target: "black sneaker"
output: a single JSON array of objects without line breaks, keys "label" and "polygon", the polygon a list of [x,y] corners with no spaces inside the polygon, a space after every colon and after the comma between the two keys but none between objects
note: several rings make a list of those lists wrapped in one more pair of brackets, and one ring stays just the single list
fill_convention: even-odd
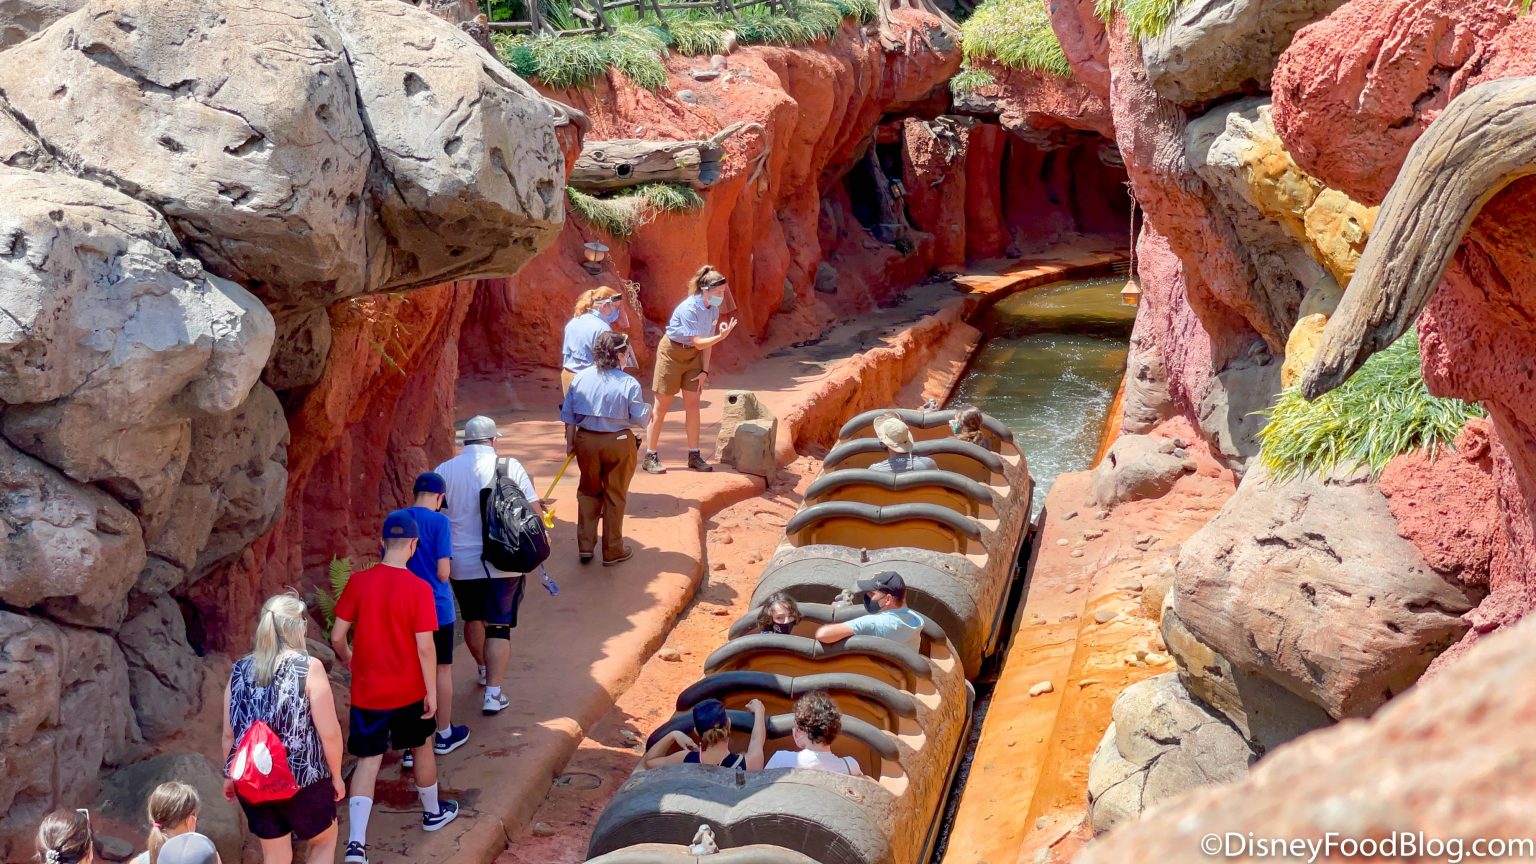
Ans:
[{"label": "black sneaker", "polygon": [[365,848],[363,844],[356,841],[349,841],[346,850],[343,861],[347,864],[368,864]]},{"label": "black sneaker", "polygon": [[641,469],[646,472],[652,474],[663,474],[667,473],[667,469],[663,466],[657,454],[653,453],[648,453],[641,465]]},{"label": "black sneaker", "polygon": [[687,467],[693,470],[703,472],[712,472],[713,468],[700,454],[699,451],[690,451],[688,455]]},{"label": "black sneaker", "polygon": [[436,831],[451,822],[457,817],[459,810],[458,802],[454,800],[441,800],[440,809],[436,814],[423,813],[422,822],[424,830],[428,832]]}]

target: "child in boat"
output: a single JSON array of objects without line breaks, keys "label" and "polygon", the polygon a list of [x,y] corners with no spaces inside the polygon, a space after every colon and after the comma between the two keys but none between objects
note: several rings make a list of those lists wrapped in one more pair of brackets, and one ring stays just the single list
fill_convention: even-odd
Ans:
[{"label": "child in boat", "polygon": [[732,754],[729,745],[731,721],[723,703],[715,699],[700,701],[692,710],[693,726],[697,741],[680,731],[674,731],[658,740],[642,757],[640,770],[679,764],[705,764],[745,770],[762,770],[764,763],[764,746],[766,739],[765,710],[762,701],[754,699],[747,703],[747,709],[753,713],[753,725],[746,754]]},{"label": "child in boat", "polygon": [[795,600],[786,592],[771,593],[760,608],[756,621],[760,632],[782,635],[790,635],[803,617]]},{"label": "child in boat", "polygon": [[854,758],[846,756],[838,756],[832,753],[832,746],[841,731],[841,713],[835,703],[825,691],[813,691],[797,701],[795,707],[795,724],[793,736],[799,751],[778,751],[769,760],[765,768],[798,768],[861,776],[863,772]]}]

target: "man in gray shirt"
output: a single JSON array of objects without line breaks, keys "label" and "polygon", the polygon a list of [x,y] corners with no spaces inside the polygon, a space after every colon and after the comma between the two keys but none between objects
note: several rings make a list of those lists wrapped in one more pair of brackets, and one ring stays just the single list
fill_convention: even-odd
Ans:
[{"label": "man in gray shirt", "polygon": [[882,471],[890,473],[900,473],[911,470],[933,470],[937,468],[937,464],[932,458],[912,455],[915,443],[909,428],[899,417],[892,413],[883,415],[876,419],[873,426],[876,435],[885,447],[889,454],[887,458],[870,466],[871,470]]}]

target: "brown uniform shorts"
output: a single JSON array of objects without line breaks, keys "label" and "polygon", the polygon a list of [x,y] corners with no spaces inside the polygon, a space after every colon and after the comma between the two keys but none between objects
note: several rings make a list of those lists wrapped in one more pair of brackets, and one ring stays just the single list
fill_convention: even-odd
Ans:
[{"label": "brown uniform shorts", "polygon": [[664,336],[658,347],[653,380],[653,391],[659,395],[674,395],[680,391],[697,391],[699,387],[699,376],[703,370],[703,350],[677,344]]}]

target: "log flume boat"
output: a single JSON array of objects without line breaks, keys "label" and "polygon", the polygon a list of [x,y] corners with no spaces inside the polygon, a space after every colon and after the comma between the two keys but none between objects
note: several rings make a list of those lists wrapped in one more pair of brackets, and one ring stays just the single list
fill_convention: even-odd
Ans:
[{"label": "log flume boat", "polygon": [[[950,438],[951,411],[894,410],[913,432],[916,454],[932,457],[938,468],[893,474],[868,468],[887,454],[872,431],[879,409],[846,422],[753,592],[752,611],[731,627],[728,641],[705,660],[703,677],[678,695],[676,715],[650,736],[647,746],[673,731],[691,729],[691,707],[703,699],[720,699],[730,712],[734,752],[743,752],[753,721],[745,706],[754,697],[766,705],[767,753],[791,749],[795,698],[818,688],[831,694],[844,718],[834,752],[857,759],[865,777],[794,768],[746,772],[714,766],[678,765],[637,772],[616,792],[592,832],[588,864],[920,864],[931,858],[945,801],[966,739],[974,696],[970,683],[999,642],[1009,592],[1029,518],[1032,478],[1009,429],[992,417],[983,418],[987,447]],[[818,625],[863,615],[862,606],[832,606],[839,593],[884,570],[897,570],[907,584],[907,605],[925,619],[920,651],[881,637],[857,636],[826,646],[811,637]],[[796,598],[804,617],[792,635],[759,634],[754,620],[765,598],[781,590]],[[703,824],[711,825],[720,852],[702,857],[688,851],[688,842]]]}]

